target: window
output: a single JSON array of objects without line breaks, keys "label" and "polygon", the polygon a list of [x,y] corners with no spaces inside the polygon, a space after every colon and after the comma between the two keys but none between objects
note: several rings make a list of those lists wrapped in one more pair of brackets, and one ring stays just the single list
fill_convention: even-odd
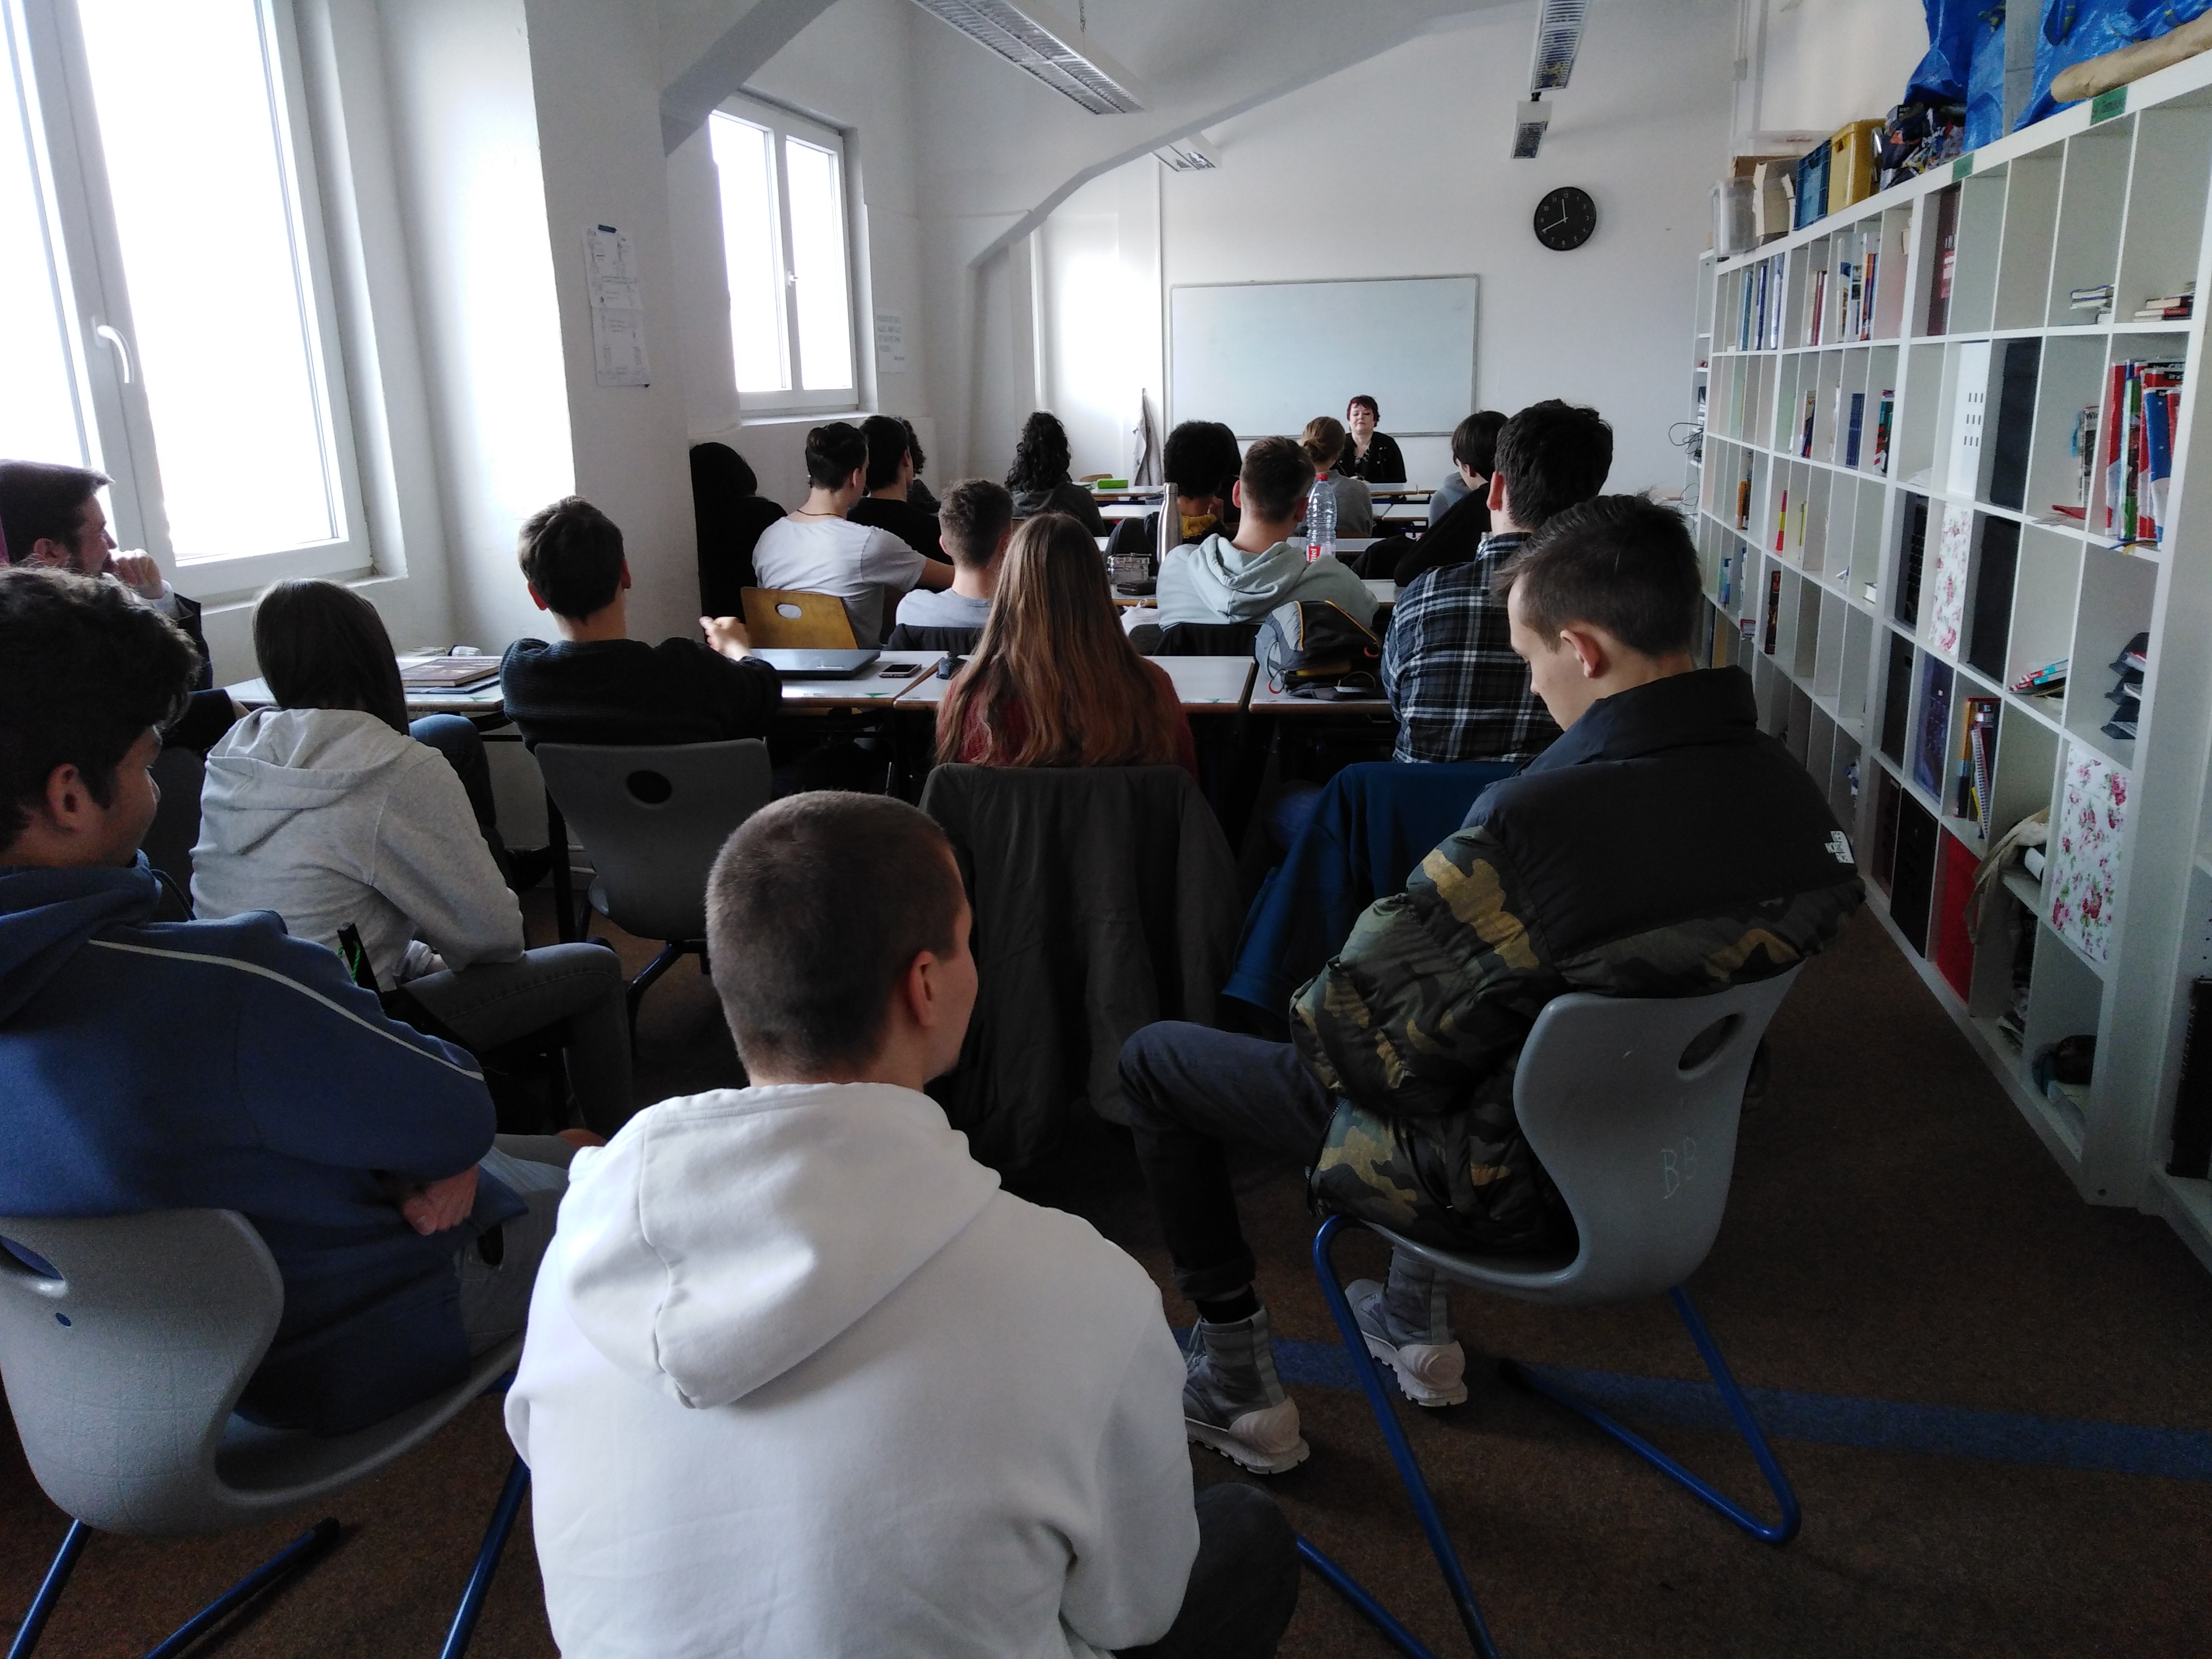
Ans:
[{"label": "window", "polygon": [[719,181],[734,373],[741,408],[765,410],[850,409],[856,404],[852,294],[848,250],[844,143],[836,133],[766,106],[733,99],[709,118],[709,141]]},{"label": "window", "polygon": [[0,358],[9,393],[0,404],[0,453],[92,465],[114,477],[111,514],[118,542],[150,550],[188,592],[236,592],[278,576],[366,570],[369,563],[287,4],[264,0],[0,0],[0,235],[31,256],[7,260],[0,295],[11,322]]}]

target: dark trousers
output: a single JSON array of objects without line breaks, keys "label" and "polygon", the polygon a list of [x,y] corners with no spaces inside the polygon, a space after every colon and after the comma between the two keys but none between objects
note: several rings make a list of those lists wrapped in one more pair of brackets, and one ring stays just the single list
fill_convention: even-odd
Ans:
[{"label": "dark trousers", "polygon": [[1241,1231],[1224,1147],[1231,1142],[1262,1146],[1309,1166],[1317,1156],[1335,1104],[1290,1046],[1182,1022],[1162,1022],[1141,1029],[1124,1044],[1119,1075],[1138,1155],[1171,1258],[1178,1287],[1191,1300],[1225,1298],[1254,1281],[1255,1261]]},{"label": "dark trousers", "polygon": [[1120,1650],[1122,1659],[1271,1659],[1294,1612],[1301,1580],[1294,1532],[1270,1496],[1249,1485],[1230,1482],[1210,1486],[1195,1496],[1200,1540],[1181,1609],[1168,1633],[1156,1644]]}]

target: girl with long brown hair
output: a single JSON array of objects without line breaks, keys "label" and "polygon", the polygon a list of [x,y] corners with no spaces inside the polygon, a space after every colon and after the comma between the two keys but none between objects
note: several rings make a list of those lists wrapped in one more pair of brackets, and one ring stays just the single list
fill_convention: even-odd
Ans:
[{"label": "girl with long brown hair", "polygon": [[1093,538],[1075,519],[1054,512],[1024,520],[1014,533],[982,638],[938,708],[937,745],[939,760],[1000,766],[1053,767],[1178,764],[1196,775],[1195,750],[1188,722],[1167,673],[1136,653],[1115,617],[1103,562]]}]

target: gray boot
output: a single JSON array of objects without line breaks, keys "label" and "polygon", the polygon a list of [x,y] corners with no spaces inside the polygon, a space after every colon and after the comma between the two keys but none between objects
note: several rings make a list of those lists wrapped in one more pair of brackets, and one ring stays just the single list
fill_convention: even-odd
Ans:
[{"label": "gray boot", "polygon": [[1183,1395],[1188,1437],[1221,1453],[1249,1472],[1266,1475],[1284,1472],[1305,1460],[1310,1450],[1300,1434],[1297,1408],[1281,1387],[1273,1358],[1265,1308],[1249,1319],[1223,1325],[1200,1320],[1194,1328],[1187,1356],[1187,1376]]},{"label": "gray boot", "polygon": [[1371,1355],[1391,1366],[1407,1398],[1419,1405],[1435,1408],[1466,1401],[1465,1352],[1450,1331],[1447,1283],[1420,1260],[1394,1249],[1387,1285],[1361,1279],[1346,1286],[1346,1294]]}]

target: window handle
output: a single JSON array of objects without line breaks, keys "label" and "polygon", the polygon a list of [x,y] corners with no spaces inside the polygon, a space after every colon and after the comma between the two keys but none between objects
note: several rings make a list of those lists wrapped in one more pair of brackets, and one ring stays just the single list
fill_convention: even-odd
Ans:
[{"label": "window handle", "polygon": [[133,379],[132,360],[127,344],[120,332],[111,325],[103,323],[96,325],[94,331],[95,338],[111,346],[119,355],[122,380],[126,386],[131,383]]}]

